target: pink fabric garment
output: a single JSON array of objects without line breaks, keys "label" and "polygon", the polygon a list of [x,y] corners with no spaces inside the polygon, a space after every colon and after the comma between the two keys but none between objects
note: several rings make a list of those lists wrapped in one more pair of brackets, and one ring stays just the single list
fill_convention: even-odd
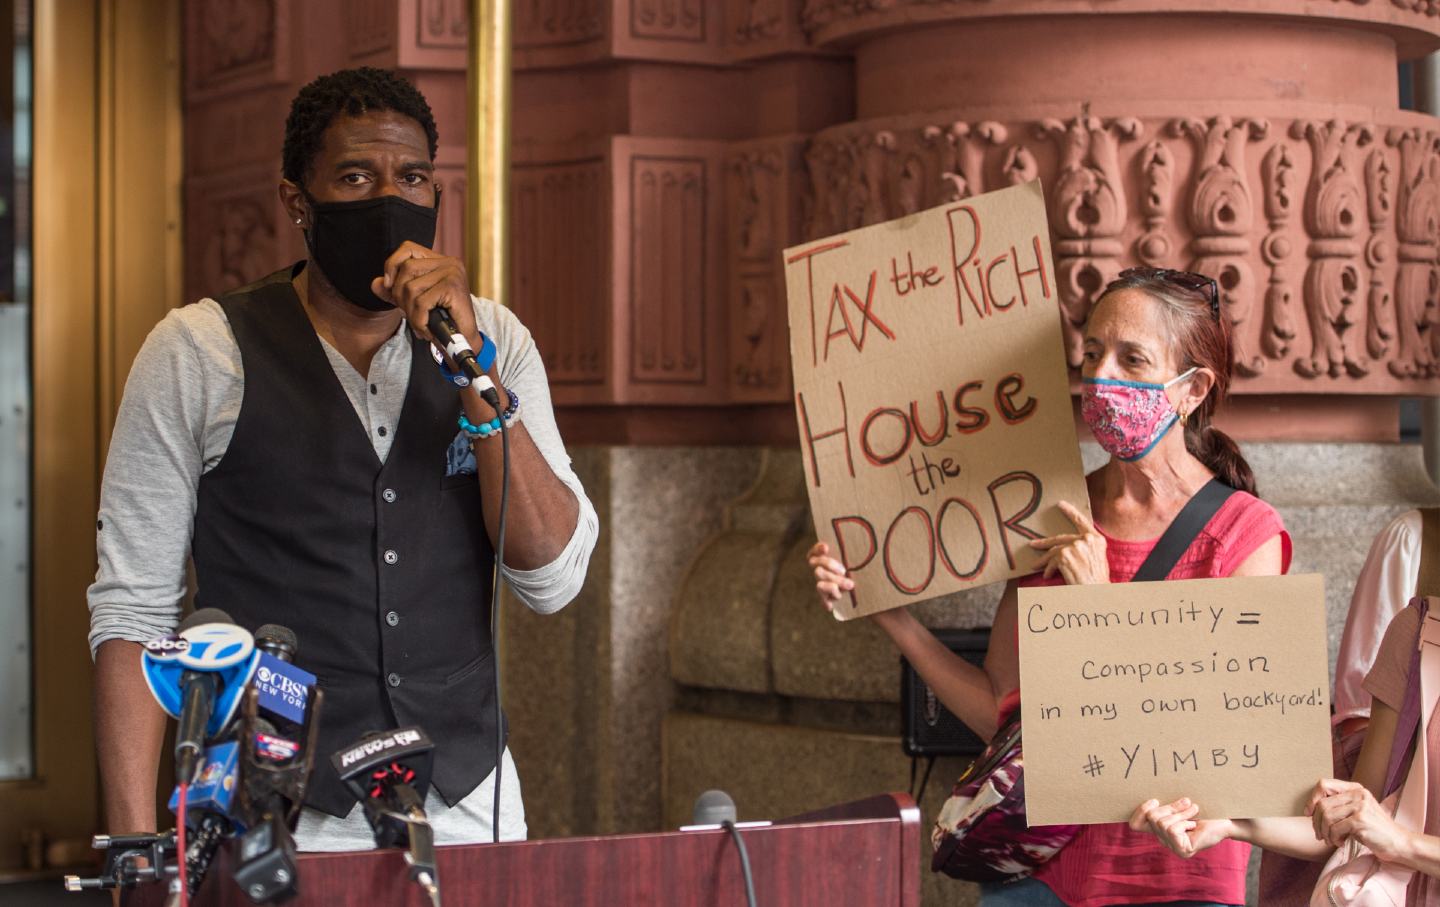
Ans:
[{"label": "pink fabric garment", "polygon": [[[1388,706],[1398,713],[1401,709],[1409,681],[1408,675],[1411,658],[1419,631],[1419,612],[1414,608],[1401,608],[1390,622],[1384,633],[1374,665],[1364,682],[1364,688],[1372,694],[1375,700]],[[1417,872],[1407,890],[1407,907],[1435,907],[1440,904],[1440,880]],[[1428,769],[1431,790],[1440,789],[1440,761],[1432,755],[1440,752],[1440,706],[1431,715],[1426,727],[1430,758]],[[1427,815],[1427,831],[1433,831],[1439,817]]]},{"label": "pink fabric garment", "polygon": [[[1226,841],[1186,861],[1173,855],[1149,833],[1135,833],[1123,824],[1087,825],[1074,840],[1036,872],[1035,877],[1049,886],[1069,907],[1098,907],[1115,904],[1140,904],[1179,900],[1193,900],[1244,905],[1249,844]],[[1289,570],[1292,543],[1276,510],[1257,498],[1241,491],[1232,495],[1197,536],[1168,576],[1171,580],[1228,576],[1263,544],[1279,533],[1282,541],[1282,572]],[[1107,558],[1113,582],[1129,582],[1159,539],[1128,541],[1107,537]],[[1058,576],[1048,580],[1034,574],[1019,581],[1020,586],[1060,585],[1063,581]]]},{"label": "pink fabric garment", "polygon": [[1348,718],[1370,716],[1370,694],[1364,680],[1375,664],[1383,636],[1393,617],[1403,610],[1416,591],[1421,550],[1422,518],[1419,510],[1410,510],[1397,517],[1375,536],[1354,588],[1337,657],[1334,696],[1335,713],[1331,722],[1337,726]]}]

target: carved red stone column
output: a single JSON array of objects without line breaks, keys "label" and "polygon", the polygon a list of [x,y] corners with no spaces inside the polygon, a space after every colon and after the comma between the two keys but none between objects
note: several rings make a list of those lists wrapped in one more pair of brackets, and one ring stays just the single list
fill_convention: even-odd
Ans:
[{"label": "carved red stone column", "polygon": [[1435,339],[1437,219],[1440,215],[1440,121],[1398,109],[1397,58],[1435,47],[1440,28],[1434,5],[1421,3],[1172,3],[1114,0],[1098,7],[1059,0],[1008,3],[810,0],[802,16],[807,33],[816,46],[854,48],[858,119],[818,133],[807,152],[814,201],[808,235],[833,233],[1038,176],[1046,185],[1070,362],[1079,364],[1079,329],[1100,288],[1126,266],[1145,264],[1200,270],[1220,280],[1225,313],[1236,325],[1237,394],[1416,395],[1438,392]]},{"label": "carved red stone column", "polygon": [[803,149],[809,133],[852,116],[849,62],[809,47],[801,31],[798,3],[683,0],[570,0],[558,3],[522,2],[515,13],[514,306],[532,328],[545,356],[566,437],[596,441],[771,440],[793,435],[780,249],[802,239]]}]

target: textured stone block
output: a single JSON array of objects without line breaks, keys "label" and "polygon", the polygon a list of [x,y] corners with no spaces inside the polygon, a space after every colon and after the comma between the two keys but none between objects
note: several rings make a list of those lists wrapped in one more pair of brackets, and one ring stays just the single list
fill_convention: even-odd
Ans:
[{"label": "textured stone block", "polygon": [[772,690],[769,634],[771,601],[778,576],[790,567],[783,556],[800,527],[806,509],[799,460],[792,452],[764,451],[755,483],[725,509],[725,529],[710,539],[695,558],[678,589],[670,624],[671,675],[679,683],[716,689],[766,694]]},{"label": "textured stone block", "polygon": [[776,534],[731,531],[711,538],[685,577],[671,621],[670,660],[672,678],[679,683],[754,693],[770,693],[770,648],[768,642],[769,591],[773,585],[779,560],[774,553],[784,540]]}]

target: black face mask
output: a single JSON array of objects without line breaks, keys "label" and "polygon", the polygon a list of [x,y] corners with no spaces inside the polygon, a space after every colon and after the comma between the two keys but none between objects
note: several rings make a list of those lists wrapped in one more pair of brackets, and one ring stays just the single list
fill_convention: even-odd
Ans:
[{"label": "black face mask", "polygon": [[351,302],[371,311],[384,311],[395,307],[374,294],[370,288],[374,278],[383,275],[385,261],[406,240],[430,249],[434,242],[440,194],[437,188],[435,207],[423,207],[393,195],[347,202],[316,202],[306,194],[311,210],[311,224],[305,235],[311,258],[332,286]]}]

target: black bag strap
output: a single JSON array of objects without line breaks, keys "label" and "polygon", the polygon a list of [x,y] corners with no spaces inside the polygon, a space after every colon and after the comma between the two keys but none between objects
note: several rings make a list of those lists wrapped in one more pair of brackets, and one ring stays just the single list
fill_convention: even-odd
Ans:
[{"label": "black bag strap", "polygon": [[1130,581],[1135,582],[1164,580],[1200,532],[1235,490],[1217,478],[1213,478],[1184,505]]}]

